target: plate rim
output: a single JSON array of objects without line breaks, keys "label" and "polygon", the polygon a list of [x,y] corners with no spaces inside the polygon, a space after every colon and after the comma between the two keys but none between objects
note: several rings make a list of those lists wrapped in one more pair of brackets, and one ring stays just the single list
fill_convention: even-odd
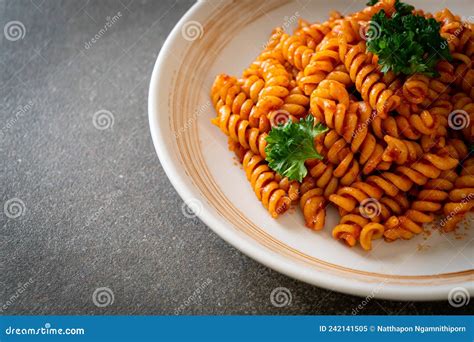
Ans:
[{"label": "plate rim", "polygon": [[[297,262],[288,260],[282,256],[275,253],[269,249],[256,243],[251,243],[241,235],[239,231],[224,227],[222,219],[219,219],[205,205],[196,215],[211,229],[228,243],[256,261],[281,273],[310,284],[332,290],[362,297],[370,295],[375,298],[407,301],[408,300],[446,300],[449,290],[456,286],[456,283],[443,284],[429,287],[429,292],[426,286],[410,286],[395,284],[386,285],[378,292],[374,294],[370,283],[358,282],[347,282],[344,277],[318,271],[308,272],[305,266]],[[184,178],[180,173],[171,154],[170,149],[166,147],[164,136],[161,131],[163,127],[159,122],[160,112],[158,108],[158,90],[164,82],[163,74],[167,60],[168,52],[181,34],[180,29],[185,22],[194,17],[200,12],[205,10],[206,2],[197,1],[178,22],[168,36],[162,47],[155,63],[150,81],[148,100],[148,114],[150,130],[154,146],[162,166],[171,183],[183,200],[198,197],[203,198],[200,194],[195,195],[196,190],[186,185]],[[380,280],[376,280],[373,284],[378,284]],[[474,291],[469,287],[471,295]],[[168,118],[168,113],[164,114]]]}]

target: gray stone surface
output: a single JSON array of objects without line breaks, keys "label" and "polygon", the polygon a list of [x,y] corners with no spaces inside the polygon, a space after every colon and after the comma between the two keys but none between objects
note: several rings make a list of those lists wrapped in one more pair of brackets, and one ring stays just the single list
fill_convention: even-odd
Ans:
[{"label": "gray stone surface", "polygon": [[[21,21],[25,28],[23,39],[12,41],[1,35],[0,62],[1,73],[0,152],[1,205],[12,199],[21,199],[21,215],[13,219],[0,212],[0,305],[4,314],[347,314],[362,301],[358,298],[322,289],[296,281],[258,264],[227,244],[197,219],[187,219],[181,212],[182,202],[165,175],[153,148],[147,121],[147,94],[150,74],[159,50],[173,26],[192,4],[188,1],[155,1],[147,0],[93,1],[14,0],[0,3],[0,29],[13,20]],[[360,314],[466,314],[471,307],[453,308],[446,302],[417,303],[370,300]],[[275,287],[287,287],[292,295],[291,305],[280,308],[272,306],[269,295]],[[93,293],[99,287],[108,287],[114,294],[114,302],[104,308],[94,305]],[[101,110],[112,112],[114,123],[109,129],[99,130],[93,126],[93,114]],[[105,33],[100,31],[119,11],[121,15]],[[97,34],[99,38],[86,49],[85,45]],[[13,207],[10,216],[16,215]]]}]

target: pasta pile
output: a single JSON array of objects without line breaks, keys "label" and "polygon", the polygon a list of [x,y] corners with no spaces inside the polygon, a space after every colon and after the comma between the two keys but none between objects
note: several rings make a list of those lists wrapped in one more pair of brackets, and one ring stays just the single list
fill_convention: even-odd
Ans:
[{"label": "pasta pile", "polygon": [[[229,147],[239,158],[256,196],[274,218],[284,213],[295,203],[299,203],[307,226],[314,230],[323,230],[327,205],[336,205],[342,218],[332,232],[333,237],[352,247],[358,244],[365,250],[372,249],[372,240],[384,238],[388,242],[400,239],[410,239],[423,231],[423,225],[441,217],[440,224],[446,232],[452,231],[465,215],[474,208],[474,157],[468,154],[474,139],[474,67],[474,32],[472,24],[466,23],[446,9],[432,15],[418,10],[417,14],[441,22],[440,34],[449,45],[452,61],[442,60],[436,64],[437,77],[430,77],[423,74],[404,75],[381,71],[377,55],[368,52],[364,32],[373,15],[383,9],[388,14],[395,12],[393,0],[383,0],[347,17],[333,11],[326,22],[312,24],[301,19],[292,35],[276,27],[260,56],[237,78],[222,74],[217,76],[211,90],[211,96],[217,115],[211,122],[228,136]],[[289,121],[296,122],[310,114],[329,129],[314,139],[315,148],[324,158],[306,160],[307,175],[300,182],[281,175],[271,169],[266,160],[267,138],[271,129]]]}]

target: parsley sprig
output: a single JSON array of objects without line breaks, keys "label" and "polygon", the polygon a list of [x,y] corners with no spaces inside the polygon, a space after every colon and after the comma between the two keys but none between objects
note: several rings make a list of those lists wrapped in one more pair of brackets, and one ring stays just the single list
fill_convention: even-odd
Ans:
[{"label": "parsley sprig", "polygon": [[447,42],[440,34],[440,25],[435,19],[413,14],[414,7],[397,0],[395,4],[396,13],[389,17],[383,9],[371,17],[369,30],[370,34],[367,41],[367,49],[378,56],[382,72],[392,71],[398,74],[410,75],[416,73],[421,73],[434,77],[438,75],[435,69],[435,67],[439,60],[452,60]]},{"label": "parsley sprig", "polygon": [[304,164],[307,159],[321,159],[323,158],[317,151],[314,144],[315,137],[327,131],[327,128],[320,123],[315,125],[313,116],[310,113],[306,118],[302,118],[299,122],[288,121],[286,124],[275,127],[270,131],[266,139],[267,144],[265,151],[267,156],[266,159],[269,163],[269,167],[283,176],[287,176],[291,180],[297,180],[301,182],[308,172]]}]

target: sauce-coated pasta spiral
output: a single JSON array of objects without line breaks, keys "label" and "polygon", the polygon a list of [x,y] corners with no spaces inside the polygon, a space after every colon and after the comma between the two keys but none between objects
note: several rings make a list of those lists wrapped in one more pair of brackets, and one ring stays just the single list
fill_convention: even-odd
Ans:
[{"label": "sauce-coated pasta spiral", "polygon": [[262,203],[266,209],[270,212],[271,216],[275,218],[287,211],[291,205],[291,200],[285,190],[281,189],[276,179],[276,173],[270,169],[264,159],[251,151],[247,151],[245,155],[242,163],[248,179],[257,197]]},{"label": "sauce-coated pasta spiral", "polygon": [[377,65],[367,61],[365,42],[361,42],[355,45],[351,46],[343,38],[339,38],[339,52],[340,58],[348,71],[351,78],[362,97],[365,101],[369,102],[370,106],[376,110],[379,115],[383,118],[387,117],[388,113],[398,107],[400,103],[400,98],[383,82],[383,78],[381,74],[378,70]]}]

